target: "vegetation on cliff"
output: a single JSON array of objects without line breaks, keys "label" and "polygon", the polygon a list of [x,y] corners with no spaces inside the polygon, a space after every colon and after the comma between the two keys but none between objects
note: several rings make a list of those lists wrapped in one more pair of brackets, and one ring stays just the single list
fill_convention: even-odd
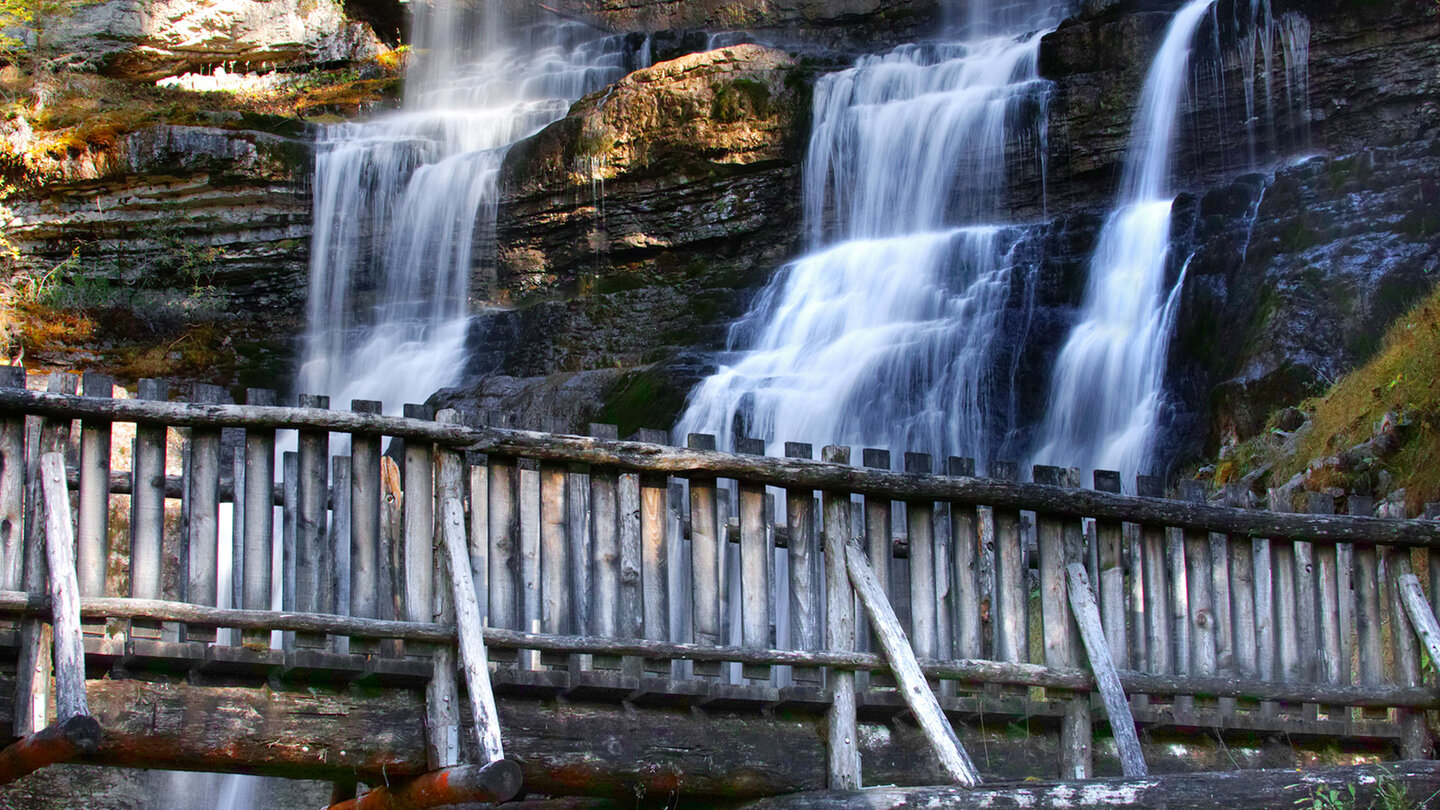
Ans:
[{"label": "vegetation on cliff", "polygon": [[1407,513],[1417,514],[1424,504],[1440,499],[1440,289],[1437,285],[1424,300],[1390,326],[1377,355],[1336,382],[1325,394],[1305,401],[1299,408],[1284,408],[1272,417],[1265,433],[1224,452],[1215,472],[1218,483],[1245,481],[1254,484],[1283,485],[1291,490],[1372,493],[1402,502]]}]

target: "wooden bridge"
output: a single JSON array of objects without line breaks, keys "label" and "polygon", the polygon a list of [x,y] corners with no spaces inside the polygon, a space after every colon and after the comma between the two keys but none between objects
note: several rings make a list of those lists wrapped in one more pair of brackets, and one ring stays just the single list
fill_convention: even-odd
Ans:
[{"label": "wooden bridge", "polygon": [[[0,754],[0,780],[66,757],[93,764],[263,773],[371,786],[416,796],[502,800],[517,791],[651,803],[743,800],[871,784],[928,785],[1194,770],[1206,744],[1225,750],[1224,767],[1304,762],[1265,755],[1266,740],[1289,752],[1338,747],[1373,758],[1429,759],[1433,742],[1426,716],[1440,701],[1421,656],[1440,661],[1440,588],[1440,521],[1371,518],[1372,499],[1310,495],[1300,514],[1272,492],[1270,511],[1251,509],[1234,487],[1214,506],[1198,491],[1166,500],[1159,480],[1142,476],[1125,496],[1117,473],[1098,472],[1087,489],[1073,470],[1039,467],[1021,484],[1014,464],[993,461],[982,479],[971,460],[906,454],[898,473],[886,451],[825,447],[788,443],[779,459],[754,439],[722,453],[702,434],[675,448],[656,430],[624,442],[601,424],[587,438],[487,427],[461,413],[406,406],[404,417],[383,417],[373,401],[334,411],[322,396],[279,407],[274,392],[251,389],[240,406],[215,387],[195,386],[189,402],[172,402],[164,382],[141,381],[138,399],[114,399],[109,378],[51,373],[45,391],[27,389],[23,370],[0,366],[0,709],[13,722],[13,744]],[[913,794],[873,792],[858,806],[897,806]],[[1288,805],[1300,780],[1264,788]],[[1440,785],[1440,770],[1416,766],[1405,773]],[[520,768],[483,771],[504,754]]]}]

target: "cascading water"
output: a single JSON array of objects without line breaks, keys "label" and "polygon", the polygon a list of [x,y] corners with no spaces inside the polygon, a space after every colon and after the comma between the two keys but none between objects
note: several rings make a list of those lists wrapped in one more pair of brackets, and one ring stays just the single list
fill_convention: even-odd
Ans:
[{"label": "cascading water", "polygon": [[572,101],[622,77],[638,60],[622,38],[601,38],[593,30],[573,23],[506,26],[494,3],[477,18],[462,13],[461,4],[416,4],[415,50],[423,55],[408,73],[403,110],[368,123],[331,125],[322,132],[317,148],[307,332],[298,388],[346,404],[353,398],[380,399],[391,413],[405,402],[419,402],[454,380],[463,365],[472,272],[491,261],[500,163],[510,145],[564,115]]},{"label": "cascading water", "polygon": [[1191,0],[1173,18],[1146,78],[1125,161],[1117,209],[1109,216],[1098,239],[1079,320],[1057,357],[1035,462],[1119,470],[1129,480],[1138,472],[1149,472],[1157,422],[1163,402],[1163,381],[1175,296],[1181,281],[1168,291],[1164,285],[1170,250],[1170,222],[1174,195],[1168,191],[1175,126],[1186,84],[1193,35],[1215,0]]},{"label": "cascading water", "polygon": [[[992,36],[959,43],[903,46],[885,54],[863,57],[853,68],[822,78],[815,89],[813,130],[804,170],[804,223],[810,253],[781,270],[746,316],[732,327],[721,367],[694,390],[676,431],[714,433],[727,448],[738,432],[767,441],[773,453],[783,441],[833,442],[988,457],[988,445],[1009,426],[993,404],[996,390],[1009,391],[1008,381],[995,381],[1001,332],[1014,269],[1026,236],[1024,228],[990,221],[1006,200],[1016,152],[1030,151],[1041,173],[1048,84],[1037,77],[1038,32],[1064,9],[1020,4],[965,19],[967,31]],[[1011,33],[993,37],[996,27]]]}]

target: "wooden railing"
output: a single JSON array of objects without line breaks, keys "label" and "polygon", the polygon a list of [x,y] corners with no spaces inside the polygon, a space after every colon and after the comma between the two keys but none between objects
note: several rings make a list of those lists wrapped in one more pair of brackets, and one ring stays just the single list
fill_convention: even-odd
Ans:
[{"label": "wooden railing", "polygon": [[[407,406],[404,417],[383,417],[371,401],[332,411],[323,397],[301,396],[300,407],[277,407],[274,392],[249,390],[246,405],[221,404],[221,390],[197,385],[190,403],[170,402],[163,382],[141,381],[138,399],[110,399],[110,380],[97,376],[51,375],[47,391],[27,391],[19,369],[0,367],[0,613],[22,624],[17,734],[43,727],[45,680],[27,627],[48,610],[40,529],[38,459],[43,452],[67,452],[76,516],[76,561],[88,659],[131,668],[193,666],[225,671],[419,685],[432,677],[432,653],[455,644],[455,613],[441,539],[445,503],[459,502],[493,678],[508,688],[610,698],[832,709],[840,684],[852,682],[860,708],[905,705],[863,616],[857,613],[843,548],[856,542],[947,713],[1060,718],[1066,774],[1088,775],[1096,656],[1086,654],[1075,605],[1093,603],[1115,675],[1139,724],[1397,740],[1409,759],[1430,749],[1423,716],[1440,698],[1422,679],[1419,645],[1404,596],[1418,586],[1411,565],[1440,578],[1440,521],[1373,519],[1371,498],[1348,496],[1349,515],[1335,515],[1333,498],[1310,493],[1302,515],[1274,496],[1269,511],[1238,508],[1242,494],[1230,487],[1216,506],[1196,487],[1180,500],[1164,499],[1160,480],[1142,476],[1126,496],[1115,473],[1097,472],[1089,490],[1072,470],[1037,466],[1033,483],[1018,483],[1015,465],[992,461],[989,478],[975,477],[973,461],[906,453],[899,473],[886,452],[866,449],[852,466],[849,448],[786,444],[779,459],[754,440],[718,453],[712,437],[693,435],[681,449],[653,430],[627,442],[599,424],[588,438],[484,427],[458,413]],[[111,468],[117,425],[134,424],[129,469]],[[229,579],[221,576],[222,539],[229,535]],[[232,504],[226,532],[220,525],[223,503]],[[1091,602],[1069,592],[1086,583]]]}]

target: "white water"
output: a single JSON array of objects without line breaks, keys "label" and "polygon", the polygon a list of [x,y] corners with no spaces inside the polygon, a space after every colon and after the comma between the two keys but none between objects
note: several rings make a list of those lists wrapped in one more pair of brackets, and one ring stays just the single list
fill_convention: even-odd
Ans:
[{"label": "white water", "polygon": [[1079,319],[1058,356],[1034,462],[1121,471],[1125,481],[1150,470],[1157,423],[1163,403],[1163,378],[1175,297],[1180,281],[1167,291],[1164,281],[1170,253],[1171,208],[1175,197],[1168,189],[1175,129],[1186,86],[1192,37],[1215,0],[1192,0],[1175,15],[1147,75],[1126,156],[1117,208],[1106,221],[1091,263],[1088,284]]},{"label": "white water", "polygon": [[[804,176],[804,225],[809,253],[781,270],[742,320],[733,325],[719,370],[696,386],[675,431],[711,433],[728,449],[738,432],[765,440],[774,453],[782,442],[839,443],[985,457],[1003,418],[989,405],[996,390],[1009,390],[1008,381],[992,379],[1022,228],[990,220],[1004,205],[1017,154],[1033,160],[1037,175],[1044,150],[1044,107],[1048,86],[1037,75],[1038,28],[1063,9],[1043,7],[1026,11],[1029,33],[934,45],[906,45],[882,55],[863,57],[853,68],[821,78],[815,90],[812,130]],[[970,31],[986,28],[970,19]]]},{"label": "white water", "polygon": [[421,402],[456,379],[463,366],[472,273],[492,262],[499,166],[509,145],[563,116],[572,101],[621,77],[627,69],[623,42],[573,24],[536,24],[504,34],[493,11],[476,20],[455,4],[416,5],[416,52],[423,54],[408,72],[403,110],[368,123],[327,126],[318,141],[314,190],[314,216],[306,336],[298,390],[329,395],[338,407],[356,398],[381,400],[390,414],[407,402]]}]

